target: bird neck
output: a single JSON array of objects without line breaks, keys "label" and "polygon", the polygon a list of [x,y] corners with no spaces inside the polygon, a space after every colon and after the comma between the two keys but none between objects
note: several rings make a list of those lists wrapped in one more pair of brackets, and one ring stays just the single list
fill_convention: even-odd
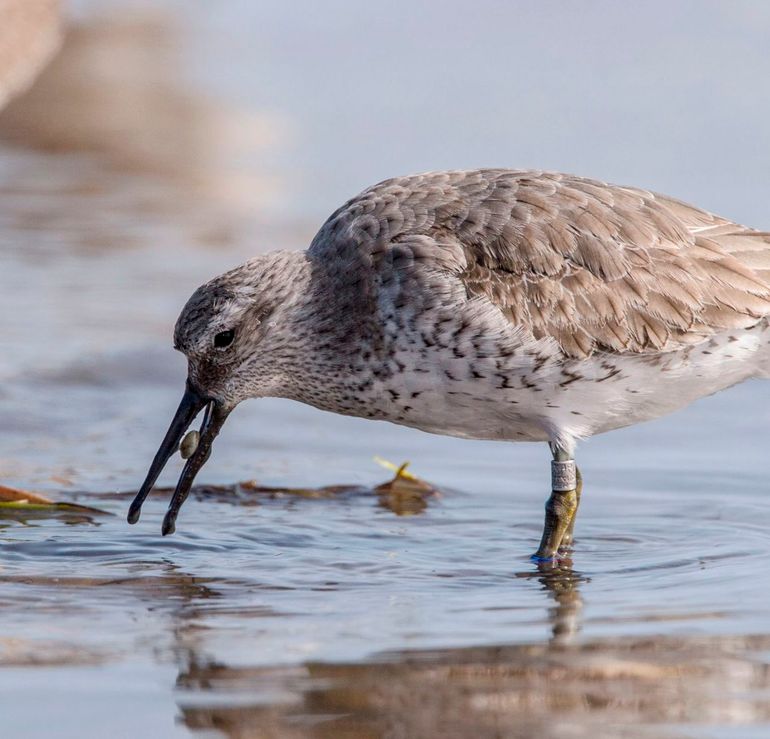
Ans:
[{"label": "bird neck", "polygon": [[287,292],[281,317],[282,347],[273,346],[272,359],[282,358],[280,395],[321,408],[339,409],[340,397],[349,395],[351,386],[360,380],[362,357],[371,354],[370,345],[375,341],[378,327],[371,325],[376,313],[369,304],[373,297],[367,285],[355,283],[346,271],[314,259],[306,253],[291,252],[276,256],[277,274]]}]

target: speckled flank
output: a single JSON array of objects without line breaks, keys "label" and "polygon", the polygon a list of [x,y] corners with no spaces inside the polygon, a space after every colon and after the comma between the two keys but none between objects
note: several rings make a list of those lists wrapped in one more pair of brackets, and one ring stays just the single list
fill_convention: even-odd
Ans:
[{"label": "speckled flank", "polygon": [[[278,252],[259,257],[199,288],[183,311],[176,328],[176,345],[189,356],[191,382],[229,407],[247,398],[271,395],[293,398],[334,412],[386,420],[438,433],[475,438],[554,441],[570,451],[577,439],[662,415],[751,376],[770,373],[770,235],[753,231],[663,196],[565,175],[503,170],[432,173],[389,180],[348,201],[324,224],[307,252]],[[234,328],[237,338],[228,349],[214,349],[213,335]]]}]

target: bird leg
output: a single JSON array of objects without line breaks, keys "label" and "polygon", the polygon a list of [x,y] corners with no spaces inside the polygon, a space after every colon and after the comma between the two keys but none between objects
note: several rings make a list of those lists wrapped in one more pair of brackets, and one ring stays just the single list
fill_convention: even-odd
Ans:
[{"label": "bird leg", "polygon": [[581,497],[583,482],[579,468],[575,467],[576,479],[576,487],[575,492],[576,496],[575,507],[572,517],[562,539],[559,549],[563,551],[571,547],[574,539],[574,528]]},{"label": "bird leg", "polygon": [[572,543],[574,523],[582,489],[582,482],[573,459],[567,452],[552,444],[553,459],[552,464],[552,493],[547,502],[543,535],[538,549],[534,556],[537,559],[553,559],[561,548],[565,548]]}]

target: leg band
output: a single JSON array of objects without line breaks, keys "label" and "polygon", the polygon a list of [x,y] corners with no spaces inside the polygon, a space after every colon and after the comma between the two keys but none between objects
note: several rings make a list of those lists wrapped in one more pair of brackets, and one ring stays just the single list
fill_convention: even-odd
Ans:
[{"label": "leg band", "polygon": [[559,492],[575,490],[577,486],[576,465],[574,460],[570,460],[562,461],[552,460],[551,464],[552,478],[552,490]]}]

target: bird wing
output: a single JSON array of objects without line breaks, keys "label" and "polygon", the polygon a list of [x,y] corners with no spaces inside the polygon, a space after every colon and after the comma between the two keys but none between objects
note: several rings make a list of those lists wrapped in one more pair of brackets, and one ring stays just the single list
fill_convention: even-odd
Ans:
[{"label": "bird wing", "polygon": [[470,298],[486,298],[514,324],[537,338],[552,337],[566,355],[582,359],[596,351],[643,353],[671,351],[703,340],[716,332],[749,327],[770,314],[770,233],[755,231],[662,195],[563,174],[508,170],[474,170],[430,173],[388,180],[368,189],[335,212],[318,233],[308,253],[316,258],[345,253],[376,266],[410,250],[411,259],[456,275]]}]

